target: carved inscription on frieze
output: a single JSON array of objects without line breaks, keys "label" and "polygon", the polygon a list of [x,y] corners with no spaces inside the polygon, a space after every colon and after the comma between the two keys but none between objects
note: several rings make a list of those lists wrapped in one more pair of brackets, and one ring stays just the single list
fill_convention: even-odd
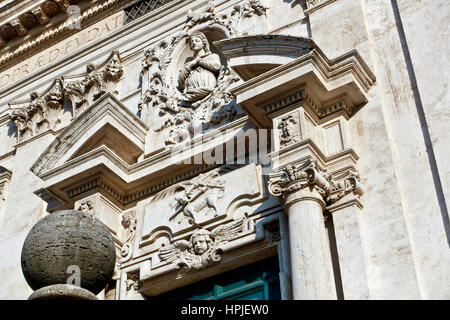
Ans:
[{"label": "carved inscription on frieze", "polygon": [[59,42],[55,45],[1,73],[0,74],[0,88],[5,87],[58,60],[93,42],[98,39],[119,29],[123,24],[123,12],[119,12],[93,25],[66,39]]}]

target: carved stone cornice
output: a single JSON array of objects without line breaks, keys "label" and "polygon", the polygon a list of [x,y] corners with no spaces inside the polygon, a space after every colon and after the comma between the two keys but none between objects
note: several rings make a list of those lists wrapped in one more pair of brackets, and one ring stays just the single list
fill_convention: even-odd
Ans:
[{"label": "carved stone cornice", "polygon": [[[118,9],[129,1],[123,0],[112,0],[100,1],[88,4],[78,0],[46,0],[44,1],[35,1],[36,5],[19,14],[18,18],[15,18],[0,25],[0,45],[7,46],[9,41],[19,38],[28,34],[30,30],[35,31],[39,26],[47,24],[51,18],[61,14],[67,15],[62,21],[58,21],[54,27],[49,29],[42,29],[41,34],[35,34],[30,38],[24,37],[23,42],[16,47],[9,50],[0,55],[0,68],[31,50],[36,50],[37,47],[45,44],[50,41],[54,41],[55,37],[74,33],[72,25],[82,23],[88,25],[100,16],[104,15],[106,11],[114,7]],[[83,11],[80,16],[71,18],[67,9],[70,5],[79,4]]]},{"label": "carved stone cornice", "polygon": [[305,14],[309,14],[316,10],[321,8],[331,3],[337,1],[335,0],[306,0],[306,4],[307,8],[305,11]]},{"label": "carved stone cornice", "polygon": [[364,194],[365,190],[359,180],[359,176],[358,172],[349,170],[338,179],[333,178],[332,174],[326,169],[319,168],[316,161],[311,161],[299,166],[294,166],[289,164],[281,170],[281,176],[272,180],[269,184],[269,190],[271,194],[279,198],[284,206],[289,206],[292,202],[297,200],[293,194],[304,189],[317,192],[322,198],[326,206],[334,205],[351,193],[357,199]]},{"label": "carved stone cornice", "polygon": [[[245,66],[255,64],[263,64],[267,67],[266,71],[251,78],[232,89],[231,93],[236,96],[236,102],[260,127],[271,128],[272,124],[269,113],[299,100],[306,102],[314,112],[318,119],[341,113],[348,118],[368,101],[368,92],[376,80],[374,75],[355,49],[334,59],[328,59],[318,46],[312,40],[302,38],[272,35],[265,40],[254,37],[245,37],[238,39],[236,45],[230,40],[218,42],[216,46],[222,47],[226,56],[230,61],[231,68],[237,68],[236,72],[243,74],[248,71]],[[283,58],[285,63],[277,66],[273,61],[275,56]],[[284,49],[279,51],[276,44],[282,42]],[[248,49],[246,43],[254,43],[252,48]]]}]

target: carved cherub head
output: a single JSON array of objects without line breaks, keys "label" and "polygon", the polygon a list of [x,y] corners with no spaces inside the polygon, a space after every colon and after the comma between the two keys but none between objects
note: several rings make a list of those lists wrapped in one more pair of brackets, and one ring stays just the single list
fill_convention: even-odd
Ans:
[{"label": "carved cherub head", "polygon": [[203,49],[205,51],[205,55],[211,53],[209,43],[206,37],[203,33],[199,32],[194,32],[189,38],[190,49],[195,52],[198,52]]},{"label": "carved cherub head", "polygon": [[30,95],[30,97],[32,101],[37,99],[39,96],[39,94],[35,91],[33,91]]},{"label": "carved cherub head", "polygon": [[86,67],[87,74],[88,73],[90,73],[95,70],[95,65],[91,63],[89,63]]},{"label": "carved cherub head", "polygon": [[195,254],[200,255],[204,254],[209,248],[213,243],[209,231],[204,229],[197,229],[192,235],[190,240]]}]

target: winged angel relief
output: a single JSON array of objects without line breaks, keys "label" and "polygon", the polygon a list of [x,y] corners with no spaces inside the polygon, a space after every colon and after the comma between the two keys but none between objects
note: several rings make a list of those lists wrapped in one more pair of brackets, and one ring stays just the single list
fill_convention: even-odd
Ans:
[{"label": "winged angel relief", "polygon": [[197,229],[191,236],[189,241],[185,240],[178,241],[169,246],[160,249],[159,254],[161,261],[166,261],[170,263],[175,263],[181,268],[183,268],[187,271],[203,269],[220,261],[223,250],[223,246],[229,241],[237,237],[244,227],[245,218],[243,218],[224,225],[220,225],[211,231],[201,228]]}]

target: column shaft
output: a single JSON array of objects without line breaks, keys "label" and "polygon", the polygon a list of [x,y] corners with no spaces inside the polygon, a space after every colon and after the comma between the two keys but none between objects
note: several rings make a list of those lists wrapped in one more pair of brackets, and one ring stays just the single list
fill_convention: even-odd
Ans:
[{"label": "column shaft", "polygon": [[323,219],[323,207],[320,202],[309,197],[304,199],[298,199],[287,208],[289,219],[290,251],[291,258],[293,299],[298,300],[314,300],[337,299],[332,268],[330,249]]}]

